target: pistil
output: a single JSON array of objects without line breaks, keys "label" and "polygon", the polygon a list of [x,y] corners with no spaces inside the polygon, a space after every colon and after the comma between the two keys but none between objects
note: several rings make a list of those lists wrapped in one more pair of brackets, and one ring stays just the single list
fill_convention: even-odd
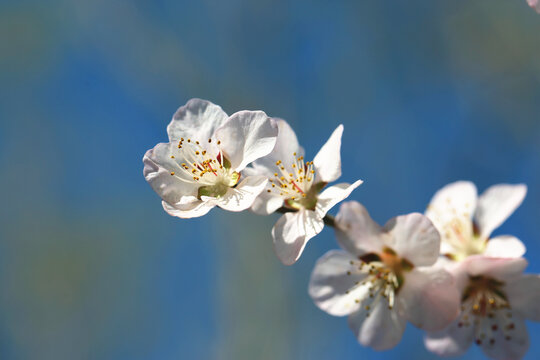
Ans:
[{"label": "pistil", "polygon": [[355,275],[364,275],[364,280],[355,282],[353,286],[346,291],[347,294],[353,292],[359,296],[354,301],[362,306],[361,311],[368,317],[370,312],[381,299],[385,299],[389,309],[393,309],[395,302],[395,298],[404,281],[403,272],[408,271],[412,269],[412,264],[405,259],[400,258],[392,249],[385,247],[381,253],[372,253],[359,257],[359,261],[349,261],[352,269],[346,273],[350,276]]},{"label": "pistil", "polygon": [[198,196],[207,196],[218,197],[224,195],[229,187],[235,186],[239,182],[240,174],[230,169],[230,164],[219,147],[221,143],[219,140],[212,145],[212,139],[208,139],[208,148],[203,147],[199,141],[188,138],[186,142],[182,137],[178,143],[178,153],[170,155],[171,159],[181,159],[182,162],[175,160],[174,162],[177,166],[179,171],[172,171],[170,176],[175,176],[182,181],[187,182],[198,182],[201,186],[198,192]]},{"label": "pistil", "polygon": [[304,156],[297,157],[297,153],[293,153],[293,157],[289,167],[285,166],[282,160],[278,160],[275,164],[278,168],[274,174],[274,178],[269,180],[270,186],[267,192],[271,193],[273,192],[284,198],[285,204],[288,208],[297,210],[301,208],[314,209],[317,201],[317,193],[312,192],[315,170],[314,172],[313,162],[304,162]]}]

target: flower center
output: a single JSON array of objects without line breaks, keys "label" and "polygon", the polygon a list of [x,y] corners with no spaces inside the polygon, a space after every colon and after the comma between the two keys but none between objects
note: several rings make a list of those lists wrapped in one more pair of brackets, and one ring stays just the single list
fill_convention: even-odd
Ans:
[{"label": "flower center", "polygon": [[510,305],[505,294],[502,290],[504,283],[492,278],[480,276],[473,276],[469,278],[469,283],[465,289],[462,296],[462,301],[461,312],[458,324],[458,328],[474,326],[475,340],[476,344],[481,345],[491,345],[495,344],[496,332],[500,331],[506,340],[511,340],[515,325],[512,321],[512,314]]},{"label": "flower center", "polygon": [[469,218],[461,218],[457,217],[446,223],[443,229],[443,235],[444,241],[452,247],[452,253],[443,254],[452,259],[458,261],[464,260],[468,256],[480,254],[484,252],[486,245],[486,241],[479,236],[472,222]]},{"label": "flower center", "polygon": [[217,197],[223,196],[227,192],[228,188],[235,186],[238,182],[241,174],[231,169],[231,164],[224,156],[219,146],[221,143],[219,140],[213,144],[212,139],[208,139],[208,145],[204,148],[199,141],[181,138],[178,144],[178,153],[170,155],[171,159],[181,159],[174,162],[178,167],[178,172],[172,171],[170,176],[176,176],[183,181],[192,183],[193,182],[200,184],[198,191],[198,197],[204,196]]},{"label": "flower center", "polygon": [[285,206],[292,209],[298,210],[304,208],[314,210],[317,202],[317,196],[320,191],[326,184],[322,183],[314,184],[315,170],[312,162],[304,162],[304,156],[297,157],[297,153],[295,152],[289,167],[285,166],[282,160],[278,160],[275,164],[278,169],[274,174],[274,178],[269,179],[269,186],[268,193],[275,193],[285,199]]},{"label": "flower center", "polygon": [[404,272],[412,270],[413,266],[408,260],[399,257],[392,249],[385,247],[381,253],[372,253],[359,257],[359,261],[349,261],[352,268],[346,275],[365,275],[362,281],[356,281],[353,286],[346,291],[347,294],[352,293],[356,296],[355,302],[362,305],[361,310],[365,313],[365,317],[369,316],[370,312],[378,302],[385,301],[389,309],[393,309],[395,302],[395,297],[403,284],[404,280]]}]

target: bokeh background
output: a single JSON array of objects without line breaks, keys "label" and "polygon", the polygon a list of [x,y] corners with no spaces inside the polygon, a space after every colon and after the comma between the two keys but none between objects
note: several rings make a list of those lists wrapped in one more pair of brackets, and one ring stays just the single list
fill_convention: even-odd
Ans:
[{"label": "bokeh background", "polygon": [[[210,99],[230,113],[243,109],[260,109],[290,121],[311,158],[338,124],[343,123],[343,181],[366,180],[350,197],[364,203],[381,224],[394,215],[423,210],[436,189],[461,178],[474,181],[481,190],[497,182],[526,182],[530,189],[524,204],[495,234],[513,233],[528,245],[529,272],[540,273],[540,18],[523,0],[294,1],[280,0],[115,1],[5,0],[0,3],[0,353],[1,359],[363,359],[436,358],[423,348],[422,333],[410,325],[400,346],[383,354],[359,346],[343,318],[334,318],[315,308],[307,293],[308,277],[317,258],[336,245],[330,228],[312,240],[298,264],[285,268],[272,253],[270,230],[277,216],[260,217],[250,213],[234,214],[215,210],[203,218],[184,221],[169,216],[162,210],[159,199],[143,179],[141,158],[147,149],[166,139],[166,127],[176,109],[192,97]],[[526,359],[540,359],[540,324],[529,323],[531,347]],[[475,347],[466,354],[467,360],[484,358]]]}]

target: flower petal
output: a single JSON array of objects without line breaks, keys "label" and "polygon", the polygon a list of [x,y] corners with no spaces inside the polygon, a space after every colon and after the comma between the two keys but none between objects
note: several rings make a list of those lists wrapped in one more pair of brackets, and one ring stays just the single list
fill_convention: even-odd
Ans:
[{"label": "flower petal", "polygon": [[223,111],[221,107],[208,101],[194,98],[190,100],[176,111],[171,122],[167,128],[170,142],[175,142],[183,138],[190,138],[201,141],[206,141],[212,137],[216,129],[220,127],[228,118],[227,114]]},{"label": "flower petal", "polygon": [[[512,322],[514,325],[511,335],[511,339],[507,340],[504,333],[500,331],[493,332],[493,336],[490,340],[494,341],[482,341],[482,350],[489,358],[497,360],[506,360],[510,359],[514,360],[521,359],[526,353],[529,347],[529,339],[526,326],[524,319],[514,315]],[[499,320],[504,314],[498,314]],[[497,322],[503,323],[502,319]]]},{"label": "flower petal", "polygon": [[223,209],[236,212],[248,209],[253,203],[257,197],[266,186],[268,179],[263,176],[249,176],[242,181],[234,188],[229,188],[223,197],[216,199],[216,204]]},{"label": "flower petal", "polygon": [[433,223],[441,233],[444,233],[444,228],[451,222],[456,220],[467,223],[465,228],[471,228],[470,219],[472,218],[477,202],[477,190],[473,183],[466,181],[459,181],[447,185],[435,193],[428,206],[425,214]]},{"label": "flower petal", "polygon": [[316,210],[320,217],[324,217],[329,210],[338,203],[347,198],[352,192],[355,189],[364,182],[361,180],[357,180],[354,184],[343,183],[327,187],[318,197],[316,208]]},{"label": "flower petal", "polygon": [[429,331],[435,331],[440,330],[449,325],[457,316],[459,312],[460,301],[460,297],[453,278],[449,273],[441,269],[425,268],[418,268],[406,274],[404,284],[398,296],[403,310],[403,314],[411,323],[420,328]]},{"label": "flower petal", "polygon": [[268,215],[274,212],[282,206],[284,202],[283,198],[279,196],[274,193],[269,193],[263,190],[253,203],[251,210],[257,214],[262,215]]},{"label": "flower petal", "polygon": [[513,280],[523,272],[527,265],[527,261],[523,258],[493,258],[480,255],[473,255],[475,256],[470,256],[464,260],[462,265],[467,273],[472,276],[482,275],[505,281],[511,279]]},{"label": "flower petal", "polygon": [[349,252],[358,256],[362,256],[369,253],[379,253],[384,244],[382,239],[385,235],[381,226],[373,221],[365,207],[357,201],[350,201],[342,204],[339,212],[335,219],[336,223],[336,235],[338,243],[341,247]]},{"label": "flower petal", "polygon": [[161,143],[156,145],[153,149],[148,150],[143,157],[144,168],[143,173],[146,180],[157,194],[165,201],[171,204],[181,201],[183,196],[196,196],[198,185],[190,178],[184,177],[182,171],[179,171],[180,167],[175,159],[171,159],[171,144],[167,143]]},{"label": "flower petal", "polygon": [[519,206],[525,198],[527,191],[526,185],[522,184],[515,185],[503,184],[499,184],[488,188],[479,198],[475,214],[475,221],[480,231],[482,237],[488,238],[494,229],[500,226]]},{"label": "flower petal", "polygon": [[540,293],[540,275],[534,274],[527,274],[507,283],[505,291],[509,297],[510,303],[513,309],[521,314],[524,318],[536,321],[540,321],[540,303],[539,299]]},{"label": "flower petal", "polygon": [[215,133],[216,138],[221,142],[221,147],[226,157],[230,162],[233,169],[240,171],[253,161],[269,154],[275,146],[278,133],[278,129],[275,121],[271,119],[262,111],[241,111],[232,115]]},{"label": "flower petal", "polygon": [[440,255],[448,255],[452,256],[455,251],[453,244],[444,240],[448,240],[443,236],[441,236],[440,251]]},{"label": "flower petal", "polygon": [[466,286],[469,284],[470,280],[469,275],[467,271],[467,267],[464,261],[457,261],[451,260],[445,257],[440,257],[434,266],[438,268],[442,268],[451,274],[454,279],[455,283],[458,293],[462,294]]},{"label": "flower petal", "polygon": [[349,326],[356,336],[358,340],[362,345],[367,346],[379,351],[393,348],[400,342],[406,325],[406,320],[401,316],[395,308],[391,310],[381,301],[376,305],[371,313],[366,317],[365,311],[359,311],[349,316],[348,321]]},{"label": "flower petal", "polygon": [[475,327],[470,325],[468,326],[458,325],[463,323],[461,317],[465,314],[461,314],[455,321],[443,330],[435,332],[427,333],[424,339],[424,344],[428,350],[440,356],[446,357],[463,355],[466,352],[473,342],[474,338],[474,331]]},{"label": "flower petal", "polygon": [[390,233],[390,242],[388,245],[402,257],[413,263],[416,266],[428,266],[434,264],[439,256],[440,242],[440,237],[439,233],[430,220],[425,216],[419,213],[410,213],[412,214],[398,216],[388,221],[384,229]]},{"label": "flower petal", "polygon": [[274,226],[272,230],[274,249],[279,259],[286,265],[292,265],[298,260],[307,242],[318,233],[322,231],[324,224],[323,220],[313,211],[303,209],[296,212],[290,212],[281,216]]},{"label": "flower petal", "polygon": [[296,158],[304,155],[304,150],[299,144],[295,132],[284,119],[273,118],[278,128],[278,132],[276,144],[271,153],[263,157],[256,160],[252,165],[254,170],[255,170],[262,175],[272,176],[272,174],[276,172],[277,167],[276,162],[281,161],[288,170],[292,167],[293,162]]},{"label": "flower petal", "polygon": [[363,280],[368,275],[365,273],[358,273],[354,271],[355,267],[351,262],[358,264],[358,259],[351,255],[343,251],[337,250],[333,250],[328,252],[318,260],[311,275],[309,286],[309,294],[317,306],[324,311],[335,316],[342,316],[350,314],[356,311],[360,308],[361,304],[356,302],[356,300],[368,294],[368,288],[355,286],[355,283]]},{"label": "flower petal", "polygon": [[343,131],[343,125],[339,125],[334,131],[315,157],[313,161],[316,173],[316,178],[315,183],[320,182],[333,182],[341,176],[341,158],[340,153],[341,143],[341,139]]},{"label": "flower petal", "polygon": [[483,253],[484,256],[491,257],[499,257],[503,258],[508,257],[513,257],[517,258],[522,256],[525,254],[526,250],[525,246],[520,240],[515,237],[507,235],[504,235],[489,239],[485,250]]},{"label": "flower petal", "polygon": [[199,217],[204,215],[210,211],[216,204],[211,201],[205,201],[197,200],[193,202],[182,206],[180,208],[167,203],[164,200],[162,203],[163,209],[169,214],[181,218],[190,218]]},{"label": "flower petal", "polygon": [[535,9],[540,15],[540,1],[538,0],[527,0],[528,5],[532,8]]}]

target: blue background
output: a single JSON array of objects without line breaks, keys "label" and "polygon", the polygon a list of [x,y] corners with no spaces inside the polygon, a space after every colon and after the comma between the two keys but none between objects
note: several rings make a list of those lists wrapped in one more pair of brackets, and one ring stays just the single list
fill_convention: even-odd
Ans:
[{"label": "blue background", "polygon": [[[216,210],[201,219],[182,220],[168,216],[142,175],[142,154],[166,137],[166,126],[177,107],[196,96],[221,104],[229,114],[242,109],[260,109],[291,122],[311,159],[339,123],[344,124],[342,181],[366,180],[350,197],[365,204],[379,223],[399,214],[423,210],[436,190],[453,180],[473,180],[482,191],[491,184],[526,182],[530,189],[524,204],[495,234],[513,233],[528,245],[529,272],[540,272],[540,36],[540,17],[521,0],[295,1],[276,0],[128,1],[42,1],[20,0],[0,2],[0,358],[7,359],[361,359],[436,358],[423,348],[422,333],[410,325],[399,347],[382,354],[359,346],[343,318],[334,318],[317,309],[306,294],[309,275],[316,259],[337,245],[329,228],[312,240],[297,265],[283,267],[272,252],[270,230],[277,216],[260,217],[250,213],[234,214]],[[531,347],[526,359],[540,359],[539,324],[529,323]],[[478,348],[471,348],[466,358],[483,358]]]}]

